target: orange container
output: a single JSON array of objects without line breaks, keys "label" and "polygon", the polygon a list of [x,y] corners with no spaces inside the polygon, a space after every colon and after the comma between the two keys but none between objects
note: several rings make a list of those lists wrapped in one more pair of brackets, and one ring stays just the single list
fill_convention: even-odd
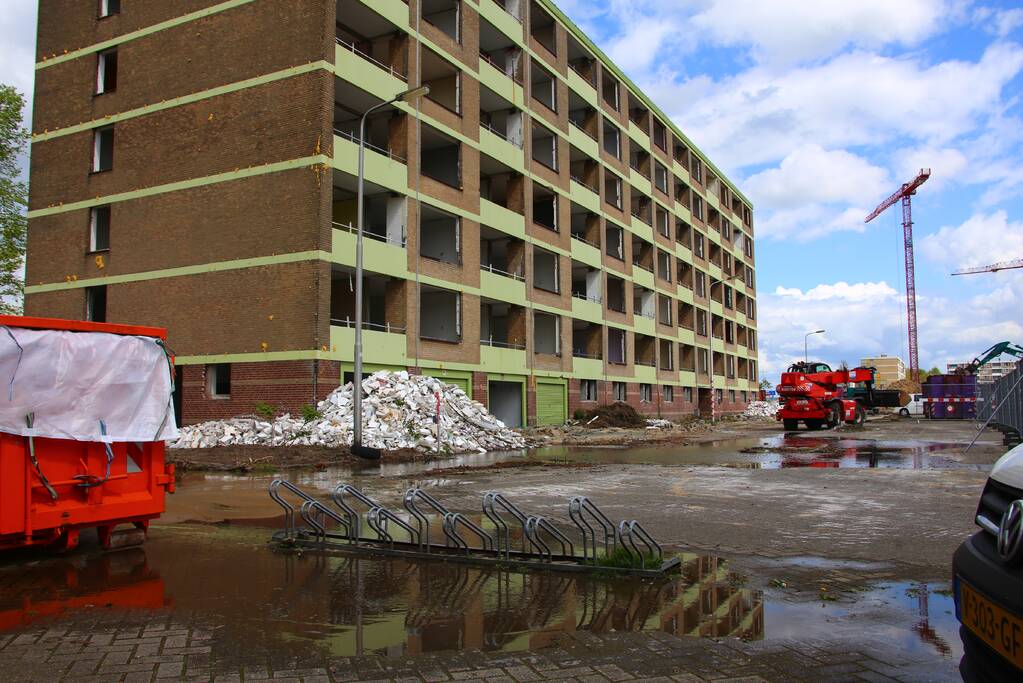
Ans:
[{"label": "orange container", "polygon": [[[150,520],[158,517],[165,511],[165,493],[174,491],[174,465],[164,465],[165,445],[163,441],[119,443],[110,444],[113,454],[109,476],[99,485],[83,488],[81,475],[104,476],[107,460],[106,447],[100,442],[34,437],[34,448],[39,467],[57,494],[55,501],[40,479],[30,459],[28,437],[0,432],[0,549],[52,543],[62,550],[75,548],[81,529],[96,528],[101,542],[106,547],[118,542],[114,532],[117,525],[129,525],[144,533]],[[158,328],[15,316],[0,316],[0,326],[81,332],[99,332],[166,339],[166,330]]]}]

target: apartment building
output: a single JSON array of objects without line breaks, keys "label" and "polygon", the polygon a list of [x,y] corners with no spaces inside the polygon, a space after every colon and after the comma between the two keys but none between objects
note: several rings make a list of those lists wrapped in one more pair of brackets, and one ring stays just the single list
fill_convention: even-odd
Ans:
[{"label": "apartment building", "polygon": [[384,107],[367,118],[365,172],[364,362],[367,369],[402,368],[454,381],[512,425],[560,422],[577,410],[623,399],[645,414],[669,417],[741,410],[757,387],[756,301],[752,204],[549,0],[181,0],[41,0],[33,125],[26,300],[26,314],[166,326],[178,369],[177,408],[184,423],[247,413],[263,401],[291,411],[323,397],[351,375],[353,361],[358,127],[362,113],[408,89],[428,84],[429,96]]},{"label": "apartment building", "polygon": [[879,387],[884,387],[899,380],[906,379],[907,375],[905,363],[901,358],[882,354],[878,356],[862,358],[859,364],[863,367],[872,367],[876,368],[876,382]]},{"label": "apartment building", "polygon": [[[977,371],[977,382],[980,384],[992,384],[1005,375],[1009,374],[1015,370],[1019,361],[1009,360],[1007,361],[991,361],[980,367]],[[946,370],[946,374],[954,374],[962,367],[966,366],[968,363],[947,363]]]}]

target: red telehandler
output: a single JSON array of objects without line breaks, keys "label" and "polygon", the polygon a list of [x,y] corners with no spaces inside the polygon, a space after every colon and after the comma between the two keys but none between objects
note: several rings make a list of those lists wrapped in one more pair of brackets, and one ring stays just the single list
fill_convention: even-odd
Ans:
[{"label": "red telehandler", "polygon": [[[777,390],[783,405],[776,415],[776,419],[782,421],[786,430],[796,430],[801,420],[809,430],[834,427],[842,423],[861,425],[865,421],[866,409],[891,404],[897,405],[898,391],[878,391],[873,388],[876,370],[868,367],[833,370],[827,364],[819,362],[797,362],[789,367],[788,371],[782,374]],[[855,384],[862,384],[862,388],[854,388]]]}]

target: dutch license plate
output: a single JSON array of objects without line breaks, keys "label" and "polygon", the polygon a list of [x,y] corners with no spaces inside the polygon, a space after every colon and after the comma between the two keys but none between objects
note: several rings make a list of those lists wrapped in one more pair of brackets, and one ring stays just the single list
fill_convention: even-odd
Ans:
[{"label": "dutch license plate", "polygon": [[961,621],[969,630],[1017,667],[1023,669],[1023,620],[994,603],[973,589],[960,579],[960,599]]}]

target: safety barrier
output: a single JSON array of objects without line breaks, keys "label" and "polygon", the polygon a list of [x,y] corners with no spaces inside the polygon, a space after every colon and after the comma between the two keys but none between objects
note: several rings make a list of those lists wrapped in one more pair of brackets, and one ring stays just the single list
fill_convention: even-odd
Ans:
[{"label": "safety barrier", "polygon": [[[284,511],[284,528],[273,536],[277,545],[365,552],[419,558],[439,557],[477,563],[490,563],[571,571],[602,571],[638,574],[663,574],[680,566],[678,558],[665,558],[661,547],[636,519],[614,523],[597,505],[582,495],[569,500],[568,516],[578,533],[574,540],[550,517],[527,514],[500,492],[492,491],[483,494],[478,522],[465,513],[452,511],[422,488],[408,488],[403,497],[404,515],[386,508],[352,485],[341,483],[331,493],[328,501],[321,501],[288,481],[277,479],[270,484],[269,495]],[[286,498],[285,492],[297,499],[297,505]]]}]

